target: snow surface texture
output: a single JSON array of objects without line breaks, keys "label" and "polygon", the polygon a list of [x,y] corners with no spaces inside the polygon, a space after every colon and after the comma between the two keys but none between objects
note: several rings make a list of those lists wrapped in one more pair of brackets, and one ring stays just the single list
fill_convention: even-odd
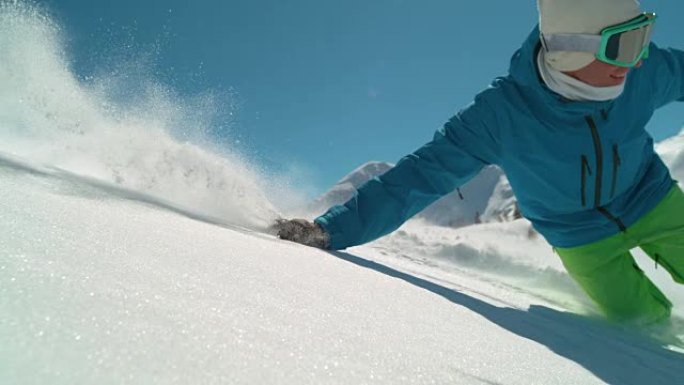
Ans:
[{"label": "snow surface texture", "polygon": [[0,162],[0,315],[0,384],[87,384],[336,383],[589,384],[593,383],[672,384],[680,379],[684,355],[665,349],[653,340],[591,318],[572,314],[587,305],[541,240],[528,238],[529,224],[523,221],[455,229],[413,224],[376,243],[341,253],[328,253],[213,221],[149,197],[79,176],[2,156]]},{"label": "snow surface texture", "polygon": [[[684,290],[649,262],[642,267],[676,304],[675,325],[651,330],[648,335],[603,323],[592,305],[567,276],[549,247],[533,233],[527,221],[485,224],[454,229],[413,221],[382,240],[343,252],[330,253],[279,240],[256,231],[278,214],[261,176],[235,154],[217,154],[178,140],[171,134],[187,106],[166,97],[162,109],[152,96],[143,112],[111,100],[105,89],[75,79],[61,56],[60,28],[31,8],[3,4],[0,13],[0,191],[0,384],[427,384],[672,384],[681,382],[684,355],[663,347],[684,329],[680,318],[684,309]],[[658,146],[676,175],[682,175],[682,135]]]}]

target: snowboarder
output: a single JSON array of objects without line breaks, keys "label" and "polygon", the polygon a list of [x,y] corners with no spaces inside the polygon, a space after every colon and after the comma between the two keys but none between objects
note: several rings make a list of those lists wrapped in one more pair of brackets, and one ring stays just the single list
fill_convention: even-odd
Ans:
[{"label": "snowboarder", "polygon": [[433,140],[399,161],[395,167],[359,188],[356,195],[345,204],[333,207],[312,222],[300,219],[278,221],[275,226],[281,238],[325,249],[341,249],[371,241],[392,231],[428,205],[466,182],[487,165],[496,164],[504,170],[514,191],[522,214],[557,252],[570,275],[598,305],[610,320],[649,323],[668,318],[672,305],[665,295],[644,275],[629,252],[637,246],[669,272],[676,282],[684,284],[684,194],[654,149],[652,139],[644,128],[656,109],[675,101],[684,101],[684,51],[660,48],[649,40],[657,15],[643,12],[635,0],[538,0],[540,22],[512,57],[508,75],[498,78],[435,133]]}]

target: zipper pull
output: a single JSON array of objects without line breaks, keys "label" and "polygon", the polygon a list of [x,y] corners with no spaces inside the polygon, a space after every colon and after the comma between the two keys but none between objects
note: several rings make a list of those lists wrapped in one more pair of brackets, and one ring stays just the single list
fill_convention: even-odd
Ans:
[{"label": "zipper pull", "polygon": [[613,144],[613,160],[616,165],[621,165],[621,160],[619,155],[618,146],[617,144]]}]

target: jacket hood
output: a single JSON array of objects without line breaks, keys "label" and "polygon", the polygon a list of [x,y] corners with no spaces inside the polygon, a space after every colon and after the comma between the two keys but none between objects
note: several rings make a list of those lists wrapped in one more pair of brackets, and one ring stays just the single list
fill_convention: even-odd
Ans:
[{"label": "jacket hood", "polygon": [[522,45],[513,55],[510,62],[509,71],[510,75],[518,84],[540,90],[543,84],[538,72],[536,64],[536,54],[541,47],[539,26],[536,25],[525,40]]},{"label": "jacket hood", "polygon": [[570,101],[552,91],[546,86],[539,73],[537,67],[537,58],[538,50],[541,49],[540,33],[539,26],[536,25],[525,40],[522,45],[513,55],[510,62],[509,70],[509,74],[512,80],[518,85],[522,87],[524,92],[531,96],[541,98],[543,103],[558,109],[560,111],[575,112],[587,112],[606,107],[611,104],[614,100],[604,101]]}]

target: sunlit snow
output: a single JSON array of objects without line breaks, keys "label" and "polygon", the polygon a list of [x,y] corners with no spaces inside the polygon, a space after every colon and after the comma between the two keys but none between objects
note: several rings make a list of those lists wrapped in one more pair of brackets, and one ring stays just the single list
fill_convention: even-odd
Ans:
[{"label": "sunlit snow", "polygon": [[[195,108],[152,81],[136,103],[126,103],[110,96],[111,78],[78,80],[69,68],[61,28],[36,9],[12,3],[0,5],[0,256],[0,384],[454,384],[672,384],[681,382],[684,364],[679,338],[684,337],[684,290],[640,253],[636,255],[643,268],[676,304],[672,324],[639,331],[604,322],[588,299],[569,278],[551,248],[523,220],[450,228],[413,220],[386,238],[342,252],[327,252],[283,241],[263,231],[274,217],[284,214],[278,199],[293,192],[273,183],[234,149],[216,151],[178,137],[178,128],[191,120],[197,125]],[[684,177],[682,134],[658,146],[676,177]]]}]

